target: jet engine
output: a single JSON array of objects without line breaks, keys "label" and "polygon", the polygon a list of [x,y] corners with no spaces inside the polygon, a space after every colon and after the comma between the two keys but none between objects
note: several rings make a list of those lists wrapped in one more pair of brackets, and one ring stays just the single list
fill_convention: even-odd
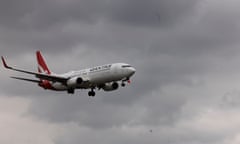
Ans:
[{"label": "jet engine", "polygon": [[114,83],[109,83],[103,84],[105,85],[101,88],[105,91],[110,91],[117,90],[119,86],[120,85],[116,82],[112,82]]},{"label": "jet engine", "polygon": [[74,78],[70,78],[67,82],[67,86],[70,87],[74,88],[75,87],[78,85],[82,84],[83,80],[81,77],[72,77]]}]

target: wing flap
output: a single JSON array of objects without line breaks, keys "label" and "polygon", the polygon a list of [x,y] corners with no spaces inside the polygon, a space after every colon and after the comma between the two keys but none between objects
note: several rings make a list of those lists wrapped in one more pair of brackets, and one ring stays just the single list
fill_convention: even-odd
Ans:
[{"label": "wing flap", "polygon": [[45,74],[41,74],[35,73],[35,76],[40,79],[48,80],[54,82],[58,82],[66,84],[68,79],[68,78],[57,76],[49,75]]}]

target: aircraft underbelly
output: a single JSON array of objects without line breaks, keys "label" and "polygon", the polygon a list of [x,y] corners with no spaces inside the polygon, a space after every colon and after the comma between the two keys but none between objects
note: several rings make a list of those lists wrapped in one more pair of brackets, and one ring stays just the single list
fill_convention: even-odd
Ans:
[{"label": "aircraft underbelly", "polygon": [[121,80],[123,78],[119,75],[114,75],[110,73],[107,74],[97,75],[94,76],[94,75],[90,78],[90,82],[93,83],[97,84],[101,84],[110,82],[117,81]]},{"label": "aircraft underbelly", "polygon": [[54,82],[53,84],[52,82],[52,88],[53,86],[56,90],[61,91],[69,89],[64,85],[63,84],[58,82]]}]

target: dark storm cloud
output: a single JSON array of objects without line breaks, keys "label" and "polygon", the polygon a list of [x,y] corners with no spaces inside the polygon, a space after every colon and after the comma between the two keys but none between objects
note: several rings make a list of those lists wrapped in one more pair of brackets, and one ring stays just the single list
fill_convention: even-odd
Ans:
[{"label": "dark storm cloud", "polygon": [[[9,74],[6,70],[1,78],[7,82],[1,83],[1,91],[10,95],[24,96],[31,100],[28,112],[24,115],[54,124],[65,125],[72,123],[76,124],[76,128],[85,127],[96,135],[110,136],[112,141],[131,143],[150,143],[169,142],[165,137],[171,139],[170,143],[215,143],[221,143],[228,135],[224,133],[214,133],[196,119],[202,115],[203,107],[208,107],[207,102],[213,104],[217,103],[213,99],[218,96],[213,96],[209,89],[213,89],[214,76],[221,79],[239,71],[234,60],[238,60],[238,49],[234,46],[239,45],[239,13],[231,10],[230,6],[224,5],[225,11],[221,11],[223,5],[217,5],[218,2],[207,3],[207,1],[191,0],[83,0],[67,0],[15,1],[0,1],[1,12],[0,17],[0,48],[2,53],[12,59],[11,63],[27,67],[31,70],[36,69],[34,56],[30,57],[38,49],[42,50],[53,69],[61,72],[70,69],[76,69],[80,66],[91,66],[111,62],[126,62],[132,64],[137,70],[129,86],[111,93],[97,92],[96,98],[87,98],[87,91],[76,91],[76,95],[70,96],[65,93],[52,92],[42,90],[33,85],[6,79]],[[118,132],[112,133],[107,130],[114,128],[121,128],[125,126],[130,129],[134,127],[141,127],[148,132],[150,128],[159,132],[153,139],[140,136],[136,137],[125,134],[118,136]],[[73,143],[80,143],[79,134],[71,131],[56,140],[59,144],[66,142]],[[222,109],[230,107],[237,96],[226,96],[222,98],[220,105],[224,105]],[[170,130],[166,134],[164,130],[167,126]],[[199,8],[201,4],[210,6]],[[92,143],[96,143],[96,139],[92,138]],[[202,9],[202,14],[199,14],[198,9]],[[207,120],[212,118],[207,115]],[[199,123],[202,128],[198,128]]]},{"label": "dark storm cloud", "polygon": [[91,21],[92,17],[96,17],[93,15],[97,15],[104,4],[104,1],[91,0],[91,1],[84,0],[78,1],[73,0],[67,1],[44,0],[40,1],[34,0],[25,0],[21,1],[11,0],[5,0],[1,2],[1,24],[5,26],[14,26],[10,28],[27,28],[25,29],[34,28],[45,29],[62,22],[66,22],[70,20],[78,20]]},{"label": "dark storm cloud", "polygon": [[104,5],[105,5],[105,0],[100,1],[96,0],[84,0],[78,1],[74,0],[66,1],[45,0],[41,1],[37,1],[35,4],[35,10],[30,14],[26,17],[27,22],[32,26],[35,28],[44,29],[63,23],[67,23],[73,21],[83,21],[87,23],[95,23],[98,19],[99,15],[100,15]]},{"label": "dark storm cloud", "polygon": [[149,1],[141,0],[124,0],[120,1],[116,0],[80,0],[82,1],[72,0],[66,1],[62,0],[58,1],[54,0],[47,0],[37,1],[25,0],[20,2],[18,1],[11,0],[9,1],[1,1],[1,11],[2,21],[4,25],[13,24],[25,24],[25,28],[48,28],[57,24],[62,23],[73,21],[83,21],[93,23],[99,20],[99,18],[103,18],[108,19],[112,21],[134,25],[142,25],[146,26],[150,25],[167,24],[175,23],[180,20],[189,15],[189,13],[193,11],[194,6],[198,3],[198,0],[176,0],[172,1],[162,0],[153,0]]},{"label": "dark storm cloud", "polygon": [[2,0],[0,3],[0,24],[5,26],[8,27],[15,28],[19,28],[19,25],[23,17],[27,14],[33,12],[34,0],[24,0],[20,1],[14,0]]},{"label": "dark storm cloud", "polygon": [[[41,1],[24,1],[17,4],[13,1],[2,2],[1,6],[3,7],[2,11],[8,7],[8,12],[2,12],[2,34],[1,43],[8,43],[8,49],[12,49],[15,50],[21,48],[18,52],[19,53],[24,50],[33,49],[41,49],[46,50],[59,49],[63,50],[68,49],[84,41],[89,45],[101,46],[99,49],[116,47],[118,50],[121,47],[129,48],[129,46],[137,46],[130,43],[138,43],[138,45],[143,45],[142,43],[147,36],[144,36],[146,31],[134,33],[131,32],[131,27],[134,25],[150,27],[155,25],[161,27],[162,23],[175,24],[186,16],[189,10],[193,12],[194,7],[197,3],[197,1],[188,0],[174,1],[170,2],[166,0],[159,1],[155,0],[149,2],[142,0],[138,1],[134,0],[126,1],[120,1],[114,0],[110,1],[104,0],[101,1],[97,0],[93,0],[89,1],[85,0],[78,1],[74,0],[66,1],[45,0]],[[70,24],[73,22],[80,22],[73,31],[66,30],[66,24]],[[130,30],[129,34],[137,40],[129,40],[126,36],[126,32]],[[105,23],[104,27],[99,27],[97,23],[102,21]],[[119,27],[114,25],[118,23],[127,26],[119,29]],[[101,29],[101,28],[105,29],[99,33],[93,29]],[[143,36],[141,40],[136,34],[138,34]],[[156,17],[156,15],[164,18],[163,20]],[[108,27],[112,28],[113,33],[109,31]],[[80,29],[78,33],[74,32],[75,30]],[[127,45],[123,46],[121,45],[125,42]],[[5,27],[9,28],[12,24],[13,26],[6,30]],[[116,23],[112,25],[108,25],[111,23]],[[113,36],[115,39],[110,40]],[[130,29],[126,27],[131,26]],[[119,41],[121,46],[118,45]],[[120,32],[123,30],[124,28],[124,32]]]},{"label": "dark storm cloud", "polygon": [[[130,104],[153,90],[172,83],[182,83],[188,85],[192,85],[191,81],[186,76],[202,74],[206,69],[201,56],[195,57],[201,53],[209,52],[209,47],[219,43],[212,41],[216,36],[212,32],[208,39],[204,37],[208,35],[208,31],[203,30],[203,34],[199,34],[199,30],[194,26],[186,28],[182,31],[173,27],[174,30],[167,31],[153,27],[149,29],[132,30],[133,23],[138,23],[138,25],[146,25],[147,28],[152,26],[151,21],[147,19],[148,15],[144,15],[145,13],[153,16],[152,11],[156,6],[165,7],[159,15],[167,15],[164,21],[168,23],[173,19],[177,22],[178,20],[172,16],[181,17],[186,16],[185,11],[192,10],[198,1],[167,2],[169,1],[153,1],[149,2],[145,1],[111,1],[99,4],[101,6],[101,4],[111,8],[106,10],[112,12],[107,12],[105,18],[124,24],[126,26],[117,26],[109,24],[100,31],[91,30],[92,28],[99,29],[98,25],[86,24],[73,25],[72,29],[65,28],[63,23],[80,20],[81,21],[88,21],[84,18],[90,17],[97,11],[101,11],[101,8],[96,7],[98,3],[82,1],[43,1],[39,2],[35,2],[36,9],[26,17],[31,21],[25,21],[34,29],[26,32],[16,32],[20,35],[14,39],[23,38],[16,41],[16,45],[20,43],[22,46],[31,47],[35,49],[42,49],[46,52],[65,52],[78,43],[85,43],[99,52],[106,50],[117,56],[115,52],[120,53],[125,58],[125,62],[134,59],[133,65],[140,70],[136,73],[135,80],[138,85],[133,85],[133,91],[120,92],[124,94],[121,97],[107,96],[106,101],[118,104]],[[85,6],[86,8],[79,9],[78,6]],[[87,7],[92,7],[95,9],[90,11]],[[53,115],[53,120],[57,120],[55,116]],[[194,56],[195,60],[189,61]],[[123,54],[128,51],[128,55]],[[114,15],[109,17],[109,14]],[[22,34],[27,37],[22,37]],[[58,120],[61,121],[61,117]],[[129,23],[130,27],[127,26]],[[212,19],[213,17],[208,18]]]},{"label": "dark storm cloud", "polygon": [[147,26],[166,26],[174,24],[181,20],[185,18],[189,15],[189,12],[193,12],[193,7],[197,4],[198,0],[179,0],[181,1],[175,0],[170,1],[166,0],[153,0],[149,1],[143,0],[124,0],[120,1],[116,0],[114,0],[110,2],[110,9],[111,9],[108,13],[109,16],[110,14],[110,18],[118,22],[128,24],[126,25],[138,26],[142,26],[140,25]]}]

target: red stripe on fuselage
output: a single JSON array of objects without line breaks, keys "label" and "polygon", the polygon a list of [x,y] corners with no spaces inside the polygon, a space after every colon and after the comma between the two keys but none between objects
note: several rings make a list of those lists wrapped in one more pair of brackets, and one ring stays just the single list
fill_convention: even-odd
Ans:
[{"label": "red stripe on fuselage", "polygon": [[[37,51],[36,54],[38,65],[38,72],[40,73],[44,73],[50,75],[51,75],[51,72],[48,67],[43,57],[42,56],[40,51]],[[55,90],[55,88],[51,85],[50,81],[41,79],[40,78],[41,82],[40,84],[39,82],[39,86],[45,89]]]},{"label": "red stripe on fuselage", "polygon": [[41,83],[39,83],[39,86],[45,89],[56,90],[51,84],[49,81],[45,80],[41,80]]}]

